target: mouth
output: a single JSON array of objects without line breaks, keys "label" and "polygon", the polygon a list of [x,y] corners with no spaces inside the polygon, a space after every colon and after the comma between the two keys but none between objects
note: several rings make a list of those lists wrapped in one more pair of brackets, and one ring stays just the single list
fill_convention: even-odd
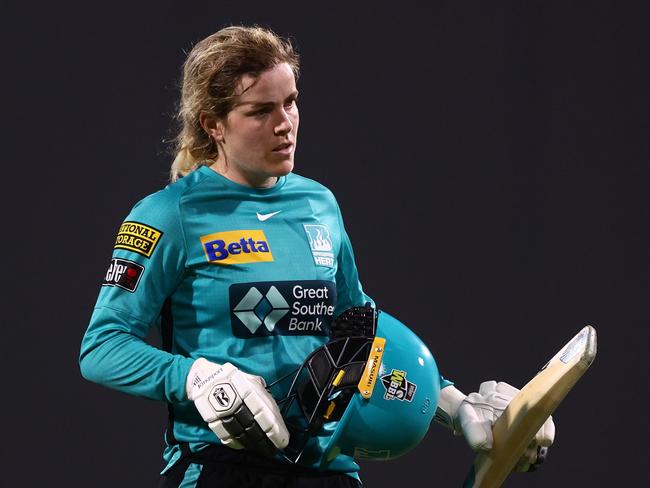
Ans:
[{"label": "mouth", "polygon": [[294,145],[292,142],[285,142],[275,147],[272,151],[273,152],[283,154],[290,154],[293,149]]}]

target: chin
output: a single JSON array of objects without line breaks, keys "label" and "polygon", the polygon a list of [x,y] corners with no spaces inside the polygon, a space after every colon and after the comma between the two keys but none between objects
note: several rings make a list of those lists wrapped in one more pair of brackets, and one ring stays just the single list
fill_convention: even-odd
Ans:
[{"label": "chin", "polygon": [[278,176],[276,177],[285,176],[288,174],[292,171],[294,167],[294,163],[293,159],[285,161],[284,161],[276,168],[275,169],[273,176]]}]

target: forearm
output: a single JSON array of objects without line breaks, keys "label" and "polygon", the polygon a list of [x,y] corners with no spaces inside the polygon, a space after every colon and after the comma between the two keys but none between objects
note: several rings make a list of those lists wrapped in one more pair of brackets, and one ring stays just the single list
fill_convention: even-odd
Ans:
[{"label": "forearm", "polygon": [[147,328],[145,324],[137,323],[137,319],[120,314],[113,310],[104,308],[96,308],[90,325],[82,341],[80,360],[81,373],[85,379],[132,395],[170,402],[186,401],[185,381],[193,360],[163,351],[144,342],[141,331]]}]

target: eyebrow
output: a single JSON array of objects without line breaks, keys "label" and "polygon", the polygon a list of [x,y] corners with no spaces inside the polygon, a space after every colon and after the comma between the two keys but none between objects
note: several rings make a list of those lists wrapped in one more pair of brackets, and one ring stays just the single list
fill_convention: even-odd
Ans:
[{"label": "eyebrow", "polygon": [[[250,105],[255,108],[271,107],[275,105],[275,102],[267,101],[269,102],[251,101],[246,102],[240,102],[235,105],[237,106]],[[297,97],[299,93],[297,90],[286,97],[285,101],[286,100]]]}]

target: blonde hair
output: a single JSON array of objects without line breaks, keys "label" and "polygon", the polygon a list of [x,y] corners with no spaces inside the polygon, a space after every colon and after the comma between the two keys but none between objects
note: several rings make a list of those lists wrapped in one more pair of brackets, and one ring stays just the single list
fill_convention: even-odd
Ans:
[{"label": "blonde hair", "polygon": [[218,154],[217,145],[201,126],[199,117],[202,112],[207,112],[219,118],[225,118],[232,108],[235,100],[235,90],[240,79],[244,74],[256,76],[280,63],[286,62],[290,65],[297,80],[299,73],[299,59],[289,40],[281,38],[268,29],[260,27],[231,26],[222,29],[204,39],[195,45],[184,62],[179,106],[176,118],[181,128],[175,139],[175,158],[170,169],[170,178],[172,182],[189,173],[201,165],[213,164]]}]

